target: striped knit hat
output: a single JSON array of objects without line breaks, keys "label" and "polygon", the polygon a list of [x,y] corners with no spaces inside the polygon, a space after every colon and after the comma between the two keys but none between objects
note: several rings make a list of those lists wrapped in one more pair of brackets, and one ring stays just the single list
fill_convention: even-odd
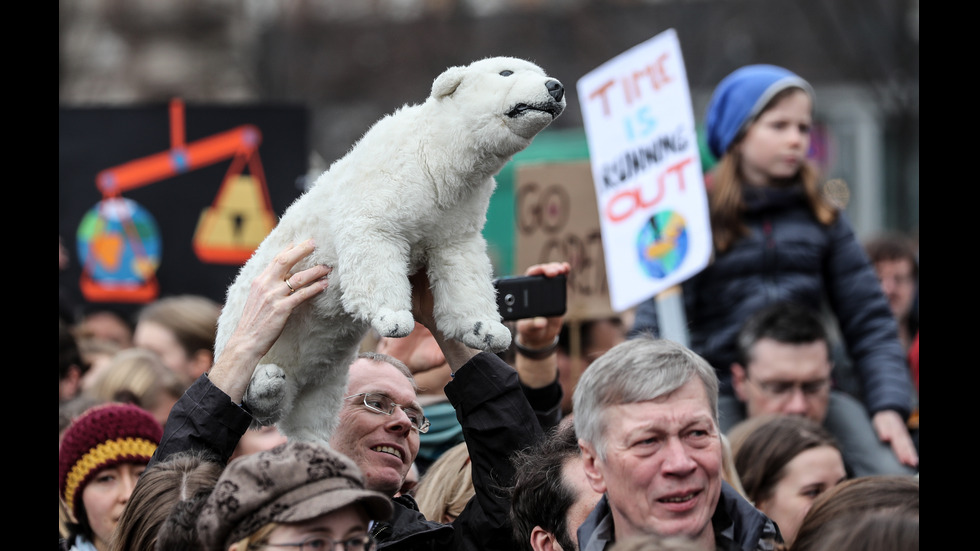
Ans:
[{"label": "striped knit hat", "polygon": [[118,403],[111,403],[92,407],[76,419],[66,430],[59,449],[59,493],[77,520],[81,519],[82,494],[85,487],[97,473],[106,468],[123,463],[147,464],[160,441],[162,436],[162,427],[149,412],[134,405]]}]

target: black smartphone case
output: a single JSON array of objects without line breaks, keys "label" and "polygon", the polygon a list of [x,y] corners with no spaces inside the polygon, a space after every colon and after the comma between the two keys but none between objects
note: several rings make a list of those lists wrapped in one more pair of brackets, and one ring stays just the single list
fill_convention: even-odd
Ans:
[{"label": "black smartphone case", "polygon": [[528,276],[516,276],[499,278],[494,280],[494,285],[497,291],[497,300],[498,308],[503,320],[515,320],[541,316],[550,317],[562,315],[566,312],[567,304],[567,290],[565,273],[554,277],[547,277],[542,275]]}]

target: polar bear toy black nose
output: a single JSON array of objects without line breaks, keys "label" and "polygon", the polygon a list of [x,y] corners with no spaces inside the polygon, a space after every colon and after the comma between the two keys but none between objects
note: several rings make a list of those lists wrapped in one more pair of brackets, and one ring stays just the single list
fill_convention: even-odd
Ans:
[{"label": "polar bear toy black nose", "polygon": [[564,93],[564,89],[561,83],[556,80],[550,80],[546,82],[546,86],[548,90],[550,95],[557,101],[561,101],[563,97]]}]

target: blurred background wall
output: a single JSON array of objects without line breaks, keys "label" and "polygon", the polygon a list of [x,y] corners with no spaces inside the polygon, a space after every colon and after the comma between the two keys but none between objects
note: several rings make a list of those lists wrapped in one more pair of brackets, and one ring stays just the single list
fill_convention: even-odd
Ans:
[{"label": "blurred background wall", "polygon": [[564,82],[569,92],[567,111],[548,131],[582,131],[581,111],[574,93],[576,80],[607,60],[671,27],[678,31],[699,125],[712,87],[740,64],[767,62],[785,66],[807,78],[815,87],[818,128],[827,175],[847,182],[848,210],[860,237],[888,228],[918,234],[918,0],[181,0],[63,0],[59,2],[59,97],[61,106],[129,106],[181,97],[189,104],[283,104],[304,106],[309,112],[309,173],[317,174],[345,153],[371,123],[400,105],[423,101],[435,76],[448,67],[488,56],[509,55],[530,59]]}]

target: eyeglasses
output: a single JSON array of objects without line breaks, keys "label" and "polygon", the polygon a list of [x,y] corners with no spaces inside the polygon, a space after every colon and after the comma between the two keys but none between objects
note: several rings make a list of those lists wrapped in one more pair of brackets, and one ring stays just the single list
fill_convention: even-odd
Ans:
[{"label": "eyeglasses", "polygon": [[390,398],[386,395],[373,393],[361,393],[345,397],[344,400],[363,396],[363,405],[369,410],[379,414],[392,415],[396,406],[401,408],[409,418],[412,428],[420,433],[425,433],[429,430],[430,422],[424,415],[421,410],[413,406],[409,406],[397,404]]},{"label": "eyeglasses", "polygon": [[800,383],[794,382],[768,381],[761,382],[746,379],[765,393],[775,398],[782,399],[789,399],[795,392],[798,388],[807,399],[813,397],[823,394],[830,386],[830,378]]},{"label": "eyeglasses", "polygon": [[288,547],[297,548],[301,551],[318,551],[335,550],[339,545],[346,551],[376,551],[376,542],[372,536],[365,534],[359,536],[355,536],[349,539],[341,541],[336,541],[328,537],[322,536],[313,537],[298,543],[266,543],[265,546],[270,547]]}]

